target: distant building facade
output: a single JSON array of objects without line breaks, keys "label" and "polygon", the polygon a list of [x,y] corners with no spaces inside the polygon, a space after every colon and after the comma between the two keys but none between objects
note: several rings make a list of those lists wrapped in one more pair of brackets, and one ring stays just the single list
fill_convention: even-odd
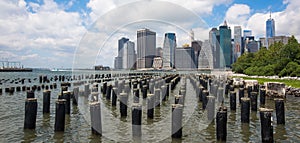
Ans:
[{"label": "distant building facade", "polygon": [[[266,38],[261,38],[259,39],[261,44],[261,47],[267,47],[275,43],[276,42],[280,42],[284,44],[287,44],[289,39],[292,37],[286,36],[275,36],[270,38],[269,37],[266,41]],[[268,46],[267,44],[268,42]]]},{"label": "distant building facade", "polygon": [[137,31],[137,69],[150,68],[152,67],[154,56],[155,58],[156,52],[156,32],[151,31],[148,29],[142,29]]},{"label": "distant building facade", "polygon": [[122,59],[123,60],[122,56],[124,55],[123,53],[124,49],[123,51],[124,44],[128,41],[129,41],[129,39],[124,37],[122,37],[122,38],[118,40],[118,54],[116,58],[115,56],[114,64],[114,68],[117,69],[123,69],[123,63]]},{"label": "distant building facade", "polygon": [[124,44],[123,51],[122,61],[123,69],[135,69],[134,64],[135,66],[136,58],[135,46],[134,42],[128,41]]},{"label": "distant building facade", "polygon": [[194,51],[195,57],[194,61],[195,61],[196,68],[198,68],[198,60],[200,53],[202,45],[202,41],[198,40],[195,40],[191,42],[191,47],[192,47]]},{"label": "distant building facade", "polygon": [[220,68],[220,43],[219,45],[220,35],[219,30],[216,28],[212,28],[209,33],[209,41],[212,53],[213,68]]},{"label": "distant building facade", "polygon": [[195,57],[193,48],[189,47],[177,47],[175,51],[175,68],[179,70],[192,70],[196,68],[195,61],[194,62],[194,58],[195,60],[194,55]]},{"label": "distant building facade", "polygon": [[221,68],[226,67],[231,67],[232,61],[232,53],[231,36],[231,31],[230,27],[227,26],[227,22],[225,20],[223,25],[219,27],[220,37],[220,66]]},{"label": "distant building facade", "polygon": [[234,29],[234,42],[233,46],[234,46],[233,50],[234,56],[233,54],[234,59],[233,57],[233,62],[235,62],[239,56],[240,57],[242,54],[242,30],[241,26],[235,26]]},{"label": "distant building facade", "polygon": [[212,51],[211,45],[209,41],[210,40],[205,40],[202,44],[201,50],[199,54],[198,61],[198,69],[209,69],[213,68],[213,59],[211,49]]},{"label": "distant building facade", "polygon": [[163,49],[161,47],[157,47],[156,50],[156,57],[162,57],[163,55]]},{"label": "distant building facade", "polygon": [[163,46],[163,68],[174,68],[175,58],[175,49],[177,45],[176,44],[176,37],[175,33],[165,33],[164,41]]}]

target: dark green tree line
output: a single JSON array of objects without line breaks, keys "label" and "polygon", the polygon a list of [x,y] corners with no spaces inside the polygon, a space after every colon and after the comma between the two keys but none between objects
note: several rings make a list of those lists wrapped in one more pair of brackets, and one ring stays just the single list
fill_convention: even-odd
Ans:
[{"label": "dark green tree line", "polygon": [[282,42],[277,42],[271,45],[268,49],[264,47],[260,48],[259,52],[253,53],[245,53],[237,59],[237,61],[233,64],[232,65],[232,70],[237,73],[243,73],[249,75],[270,76],[274,75],[283,76],[300,76],[300,46],[298,42],[293,35],[285,46]]}]

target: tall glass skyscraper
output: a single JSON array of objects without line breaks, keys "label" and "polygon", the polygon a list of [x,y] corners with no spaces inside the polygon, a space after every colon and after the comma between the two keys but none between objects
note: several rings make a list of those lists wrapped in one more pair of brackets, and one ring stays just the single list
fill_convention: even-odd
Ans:
[{"label": "tall glass skyscraper", "polygon": [[176,38],[175,33],[165,33],[165,35],[163,47],[163,68],[174,68],[175,56],[176,40]]},{"label": "tall glass skyscraper", "polygon": [[156,54],[156,32],[151,31],[148,29],[142,29],[137,31],[137,69],[150,68],[152,67],[153,60]]},{"label": "tall glass skyscraper", "polygon": [[219,27],[220,37],[220,67],[231,67],[232,61],[232,52],[231,35],[231,29],[227,26],[227,22],[225,20],[223,25]]},{"label": "tall glass skyscraper", "polygon": [[271,14],[270,17],[266,22],[266,37],[269,38],[276,36],[275,35],[275,23],[274,19],[271,18]]},{"label": "tall glass skyscraper", "polygon": [[116,58],[115,56],[114,65],[115,69],[122,69],[123,67],[123,60],[122,62],[123,58],[124,52],[123,48],[125,43],[128,41],[129,41],[129,39],[124,37],[122,37],[122,38],[118,40],[118,54]]},{"label": "tall glass skyscraper", "polygon": [[123,69],[133,69],[134,67],[134,63],[135,65],[136,59],[135,46],[134,42],[128,41],[124,44],[123,51],[122,61]]},{"label": "tall glass skyscraper", "polygon": [[220,47],[219,43],[220,37],[220,33],[218,29],[216,28],[212,28],[209,33],[209,41],[212,53],[212,68],[219,68],[220,66]]},{"label": "tall glass skyscraper", "polygon": [[266,22],[266,46],[268,47],[269,46],[268,42],[268,38],[271,38],[275,36],[275,23],[274,19],[271,18],[271,14],[270,12],[270,17]]}]

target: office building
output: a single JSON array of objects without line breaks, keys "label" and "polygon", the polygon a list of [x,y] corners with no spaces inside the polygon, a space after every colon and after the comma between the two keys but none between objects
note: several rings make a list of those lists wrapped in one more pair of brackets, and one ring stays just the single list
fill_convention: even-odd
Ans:
[{"label": "office building", "polygon": [[129,39],[124,37],[122,37],[122,38],[118,40],[118,53],[117,57],[115,57],[114,63],[115,69],[122,69],[123,67],[123,63],[122,58],[123,60],[122,56],[124,55],[123,53],[123,49],[124,45],[128,40],[129,42]]},{"label": "office building", "polygon": [[284,44],[287,44],[289,39],[292,37],[286,36],[275,36],[267,39],[268,41],[267,40],[266,42],[266,38],[260,38],[261,47],[267,47],[268,45],[266,45],[267,43],[270,45],[268,46],[270,46],[276,42],[280,42]]},{"label": "office building", "polygon": [[221,68],[226,67],[231,67],[232,61],[232,53],[231,36],[231,31],[230,27],[227,26],[227,22],[225,20],[223,25],[219,27],[220,37],[220,66]]},{"label": "office building", "polygon": [[128,41],[125,44],[124,42],[123,51],[122,61],[123,69],[135,69],[134,65],[136,61],[136,57],[135,46],[134,42]]},{"label": "office building", "polygon": [[194,61],[195,61],[196,68],[198,68],[198,59],[201,49],[202,43],[203,42],[199,40],[195,40],[191,42],[191,47],[193,48],[195,56],[193,57],[195,57]]},{"label": "office building", "polygon": [[219,68],[220,66],[220,44],[219,46],[220,35],[219,30],[216,29],[218,28],[212,28],[209,33],[209,41],[211,49],[212,55],[212,63],[213,63],[212,67],[215,68]]},{"label": "office building", "polygon": [[195,57],[193,48],[189,47],[177,47],[175,51],[175,68],[178,70],[194,70],[196,67],[194,59],[194,55]]},{"label": "office building", "polygon": [[175,33],[165,33],[163,48],[163,68],[174,68],[175,56],[176,41],[176,37]]},{"label": "office building", "polygon": [[234,55],[233,61],[234,63],[237,59],[237,58],[241,56],[242,52],[242,30],[241,26],[235,26],[234,29],[234,43],[233,47],[234,45],[233,51]]},{"label": "office building", "polygon": [[198,61],[198,69],[209,69],[213,68],[213,59],[211,49],[212,51],[211,45],[209,41],[210,40],[205,40],[202,44],[202,46],[199,54]]},{"label": "office building", "polygon": [[142,29],[137,31],[137,69],[150,68],[152,67],[153,60],[156,54],[156,33],[147,29]]}]

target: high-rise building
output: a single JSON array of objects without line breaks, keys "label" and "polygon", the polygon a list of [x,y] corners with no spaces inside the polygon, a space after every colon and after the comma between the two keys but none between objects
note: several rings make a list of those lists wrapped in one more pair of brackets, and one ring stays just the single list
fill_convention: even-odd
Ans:
[{"label": "high-rise building", "polygon": [[134,64],[135,66],[136,58],[135,46],[134,42],[128,41],[125,44],[124,42],[123,52],[122,61],[123,69],[135,69]]},{"label": "high-rise building", "polygon": [[241,56],[242,52],[242,37],[241,33],[242,35],[242,30],[241,26],[235,26],[234,29],[234,58],[233,62],[234,62],[238,59],[237,58]]},{"label": "high-rise building", "polygon": [[176,40],[176,38],[175,33],[165,33],[165,35],[163,47],[163,68],[174,68],[175,56]]},{"label": "high-rise building", "polygon": [[[271,18],[271,11],[270,13],[270,17],[266,22],[266,39],[274,37],[275,35],[275,23],[274,19]],[[268,49],[269,45],[268,40],[266,40],[266,44],[265,44]]]},{"label": "high-rise building", "polygon": [[211,50],[212,50],[211,45],[209,41],[210,40],[205,40],[202,44],[201,50],[199,54],[198,61],[198,69],[209,69],[213,67],[213,60]]},{"label": "high-rise building", "polygon": [[271,14],[270,12],[270,17],[266,22],[266,37],[269,38],[276,36],[275,35],[275,23],[274,19],[271,18]]},{"label": "high-rise building", "polygon": [[122,38],[118,40],[118,56],[121,57],[122,57],[123,53],[123,49],[124,45],[128,40],[129,42],[129,39],[124,37],[122,37]]},{"label": "high-rise building", "polygon": [[195,40],[191,42],[191,47],[193,48],[195,55],[195,59],[194,59],[196,66],[197,69],[198,67],[198,59],[201,49],[202,43],[203,42],[199,40]]},{"label": "high-rise building", "polygon": [[117,57],[115,57],[114,63],[115,69],[122,69],[123,67],[123,63],[122,58],[123,60],[122,56],[124,55],[123,53],[123,49],[124,45],[128,40],[129,42],[129,39],[124,37],[122,37],[122,38],[118,40],[118,53]]},{"label": "high-rise building", "polygon": [[156,54],[156,32],[151,31],[148,29],[142,29],[137,31],[137,69],[150,68],[152,67],[153,60]]},{"label": "high-rise building", "polygon": [[194,58],[195,60],[194,55],[195,57],[193,48],[189,47],[177,47],[175,51],[175,68],[179,70],[192,70],[196,68],[195,61],[194,62]]},{"label": "high-rise building", "polygon": [[[226,67],[231,67],[232,61],[232,53],[231,36],[231,31],[230,27],[227,26],[227,22],[225,20],[223,25],[219,27],[220,37],[220,66],[221,68]],[[224,63],[225,65],[222,64]]]},{"label": "high-rise building", "polygon": [[212,55],[213,59],[212,62],[213,60],[213,66],[211,67],[215,68],[219,68],[220,66],[220,44],[219,46],[220,35],[219,30],[216,28],[212,28],[209,33],[209,42],[211,46]]}]

